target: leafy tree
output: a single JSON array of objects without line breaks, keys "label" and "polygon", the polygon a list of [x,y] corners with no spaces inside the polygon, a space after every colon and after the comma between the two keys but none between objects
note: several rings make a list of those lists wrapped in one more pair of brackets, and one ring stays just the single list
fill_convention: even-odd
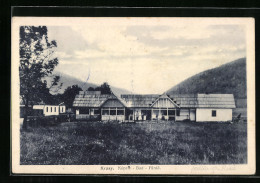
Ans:
[{"label": "leafy tree", "polygon": [[20,39],[19,43],[20,59],[19,73],[20,79],[20,95],[25,105],[25,113],[24,117],[23,128],[27,129],[27,124],[28,106],[33,104],[35,102],[43,101],[49,93],[50,88],[58,85],[59,80],[59,76],[52,76],[52,80],[49,87],[43,78],[51,75],[54,69],[58,64],[58,59],[52,56],[57,46],[56,40],[49,42],[47,34],[47,27],[45,26],[33,27],[35,26],[20,26]]},{"label": "leafy tree", "polygon": [[88,91],[95,91],[95,88],[91,87],[90,88],[89,86]]},{"label": "leafy tree", "polygon": [[101,86],[95,87],[97,88],[90,87],[86,90],[91,91],[101,91],[101,94],[111,94],[112,92],[110,87],[108,83],[106,82],[104,82]]},{"label": "leafy tree", "polygon": [[75,98],[75,96],[80,92],[78,91],[82,91],[82,87],[81,89],[78,85],[75,85],[71,86],[66,89],[65,90],[62,96],[63,100],[65,105],[71,108],[73,106],[73,102]]},{"label": "leafy tree", "polygon": [[111,94],[112,93],[110,87],[106,81],[105,83],[103,83],[100,87],[101,94]]}]

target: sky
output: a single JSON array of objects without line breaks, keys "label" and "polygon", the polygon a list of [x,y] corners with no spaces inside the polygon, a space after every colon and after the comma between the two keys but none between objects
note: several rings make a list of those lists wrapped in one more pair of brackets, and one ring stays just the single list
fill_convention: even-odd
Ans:
[{"label": "sky", "polygon": [[229,22],[204,20],[200,19],[191,20],[187,19],[155,18],[102,18],[89,18],[83,22],[71,25],[61,26],[48,26],[48,34],[49,40],[56,40],[58,46],[55,51],[55,55],[59,60],[59,64],[55,70],[74,77],[84,81],[100,85],[104,82],[108,82],[111,86],[122,88],[138,94],[161,94],[182,81],[198,73],[246,56],[246,30],[243,24]]}]

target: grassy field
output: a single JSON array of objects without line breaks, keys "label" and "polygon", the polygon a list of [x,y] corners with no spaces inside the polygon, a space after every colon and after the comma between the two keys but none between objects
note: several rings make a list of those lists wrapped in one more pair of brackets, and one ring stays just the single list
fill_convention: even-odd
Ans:
[{"label": "grassy field", "polygon": [[234,164],[247,163],[247,134],[246,123],[235,124],[223,123],[202,123],[180,122],[170,123],[172,122],[154,123],[124,123],[120,124],[111,122],[110,123],[94,122],[81,122],[77,123],[63,123],[56,126],[40,127],[31,127],[26,131],[21,130],[20,138],[21,140],[21,158],[20,163],[24,165],[44,164],[45,165],[76,165],[99,164]]}]

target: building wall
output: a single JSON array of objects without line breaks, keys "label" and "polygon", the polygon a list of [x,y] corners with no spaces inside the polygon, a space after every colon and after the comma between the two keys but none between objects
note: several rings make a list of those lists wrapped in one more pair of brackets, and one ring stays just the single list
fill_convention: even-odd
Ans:
[{"label": "building wall", "polygon": [[76,109],[76,119],[83,119],[96,121],[100,120],[100,109],[98,108],[91,108],[83,107],[79,109]]},{"label": "building wall", "polygon": [[[168,116],[167,113],[167,109],[163,108],[162,109],[154,108],[152,110],[152,119],[155,120],[159,119],[160,120],[174,120],[174,116],[176,115],[175,109],[173,108],[168,108]],[[170,111],[174,111],[175,115],[174,114],[170,114],[169,110]]]},{"label": "building wall", "polygon": [[59,106],[49,105],[45,105],[43,111],[44,109],[43,114],[46,116],[55,115],[59,115]]},{"label": "building wall", "polygon": [[194,109],[180,109],[180,116],[177,116],[176,114],[176,121],[181,121],[186,120],[195,121],[196,119],[196,110]]},{"label": "building wall", "polygon": [[66,107],[64,106],[59,106],[60,110],[60,113],[65,113],[66,111]]},{"label": "building wall", "polygon": [[190,112],[190,121],[196,121],[196,109],[191,109]]},{"label": "building wall", "polygon": [[102,121],[124,121],[125,120],[125,116],[123,115],[102,115],[101,118]]},{"label": "building wall", "polygon": [[180,109],[180,114],[178,117],[176,114],[176,121],[181,121],[189,119],[189,109]]},{"label": "building wall", "polygon": [[[125,119],[125,106],[117,99],[109,99],[102,105],[101,114],[101,120],[104,121],[124,121]],[[121,113],[119,115],[118,112],[120,109]],[[115,112],[114,114],[111,113],[113,109],[114,113]],[[104,113],[102,112],[107,111]],[[110,112],[110,116],[109,114]]]},{"label": "building wall", "polygon": [[[231,121],[232,119],[232,109],[215,109],[197,108],[196,111],[196,121],[199,122],[216,121]],[[216,115],[214,118],[212,115],[212,110],[216,110]]]},{"label": "building wall", "polygon": [[99,121],[100,119],[100,115],[96,115],[82,114],[76,114],[76,119],[80,120],[95,121]]},{"label": "building wall", "polygon": [[39,110],[43,110],[43,112],[44,116],[57,115],[59,115],[61,113],[65,113],[66,111],[66,106],[52,105],[35,105],[34,104],[33,109]]},{"label": "building wall", "polygon": [[42,109],[43,110],[44,109],[44,105],[33,105],[33,109]]},{"label": "building wall", "polygon": [[89,119],[90,117],[89,116],[91,115],[85,114],[81,114],[77,113],[77,110],[76,112],[76,119]]}]

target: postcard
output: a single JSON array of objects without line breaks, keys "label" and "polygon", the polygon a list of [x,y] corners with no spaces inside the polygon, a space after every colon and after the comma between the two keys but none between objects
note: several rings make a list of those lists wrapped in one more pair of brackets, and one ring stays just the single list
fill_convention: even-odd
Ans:
[{"label": "postcard", "polygon": [[254,18],[213,18],[141,17],[12,17],[11,106],[11,138],[12,174],[100,174],[115,175],[120,174],[143,175],[250,175],[255,173],[256,160],[255,143],[255,26]]}]

